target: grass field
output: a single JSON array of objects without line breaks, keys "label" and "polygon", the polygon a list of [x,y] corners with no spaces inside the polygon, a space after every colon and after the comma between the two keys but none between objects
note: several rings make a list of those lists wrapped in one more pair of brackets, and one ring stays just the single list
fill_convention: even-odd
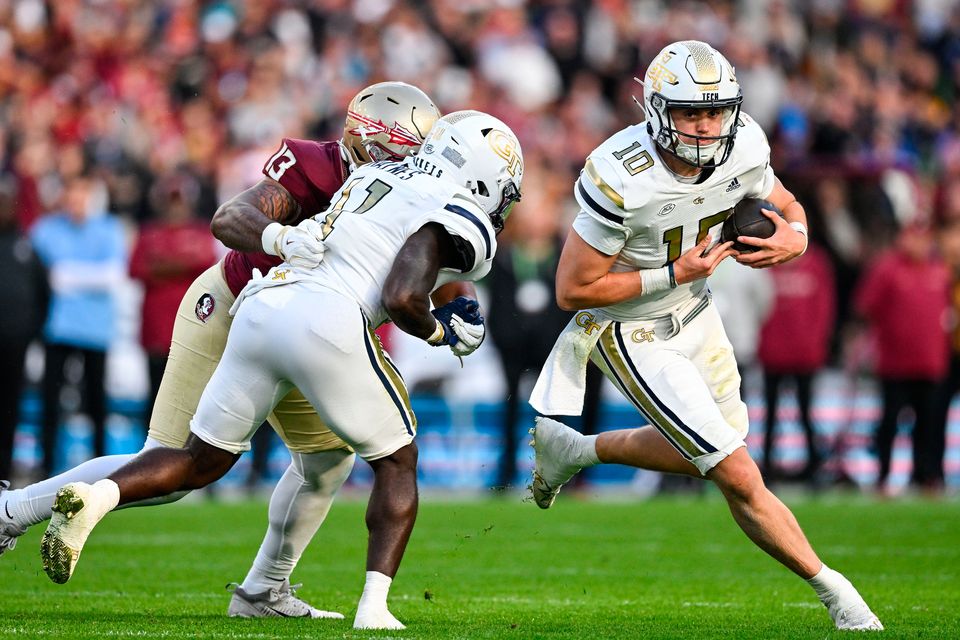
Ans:
[{"label": "grass field", "polygon": [[[242,579],[259,543],[265,518],[265,503],[222,504],[199,501],[159,508],[126,510],[109,516],[90,539],[73,580],[63,587],[50,583],[40,568],[38,549],[42,527],[34,528],[13,551],[0,558],[0,638],[354,638],[377,637],[430,638],[738,638],[836,638],[850,635],[833,630],[828,616],[808,586],[750,545],[733,523],[719,497],[633,501],[585,501],[563,494],[551,511],[543,512],[516,497],[471,501],[424,500],[410,546],[391,594],[391,610],[409,626],[404,632],[354,632],[350,625],[362,584],[365,541],[363,501],[339,501],[294,576],[303,597],[319,607],[343,611],[346,621],[234,620],[224,616],[229,597],[223,585]],[[789,502],[825,560],[852,578],[888,628],[883,638],[960,638],[960,503],[918,501],[880,502],[858,497],[797,498]]]}]

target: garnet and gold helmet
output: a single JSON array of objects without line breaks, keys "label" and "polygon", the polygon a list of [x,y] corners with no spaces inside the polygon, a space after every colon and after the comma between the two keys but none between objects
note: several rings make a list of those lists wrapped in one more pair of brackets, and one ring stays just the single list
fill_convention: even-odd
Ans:
[{"label": "garnet and gold helmet", "polygon": [[399,160],[416,152],[427,134],[441,114],[430,98],[418,88],[402,82],[382,82],[370,86],[360,91],[348,105],[342,144],[349,156],[349,162],[356,166],[379,160]]}]

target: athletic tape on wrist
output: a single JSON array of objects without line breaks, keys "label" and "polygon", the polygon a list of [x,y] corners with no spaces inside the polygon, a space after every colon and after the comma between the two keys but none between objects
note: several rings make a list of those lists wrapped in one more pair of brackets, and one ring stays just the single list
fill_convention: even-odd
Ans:
[{"label": "athletic tape on wrist", "polygon": [[279,235],[285,230],[285,226],[278,222],[272,222],[266,226],[262,233],[261,240],[262,247],[265,253],[280,257],[280,255],[277,251],[276,246],[276,241]]},{"label": "athletic tape on wrist", "polygon": [[435,320],[436,324],[435,330],[431,336],[426,339],[427,343],[433,346],[439,346],[442,342],[445,335],[445,329],[443,325],[439,320]]},{"label": "athletic tape on wrist", "polygon": [[639,271],[642,284],[642,288],[641,295],[649,294],[670,289],[675,286],[675,280],[672,276],[671,272],[672,264],[658,269],[644,269]]},{"label": "athletic tape on wrist", "polygon": [[799,255],[803,255],[807,249],[809,243],[809,239],[807,227],[803,223],[798,221],[793,221],[795,222],[791,222],[789,226],[804,236],[805,243],[803,249]]}]

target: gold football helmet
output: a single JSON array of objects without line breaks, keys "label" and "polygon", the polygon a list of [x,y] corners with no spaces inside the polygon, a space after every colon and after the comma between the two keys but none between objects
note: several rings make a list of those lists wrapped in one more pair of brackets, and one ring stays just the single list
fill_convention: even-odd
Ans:
[{"label": "gold football helmet", "polygon": [[[722,54],[706,43],[691,40],[672,43],[664,47],[649,67],[643,81],[634,78],[644,86],[643,104],[646,114],[648,131],[662,150],[693,166],[701,167],[712,163],[719,166],[729,158],[737,132],[737,122],[743,97],[732,66]],[[716,109],[723,113],[722,128],[719,136],[700,136],[681,133],[676,127],[671,114],[671,109]],[[693,139],[695,143],[685,143],[682,138]]]},{"label": "gold football helmet", "polygon": [[427,134],[441,114],[430,98],[418,88],[404,82],[381,82],[361,90],[348,105],[342,143],[350,158],[350,163],[356,166],[379,160],[399,160],[416,152]]}]

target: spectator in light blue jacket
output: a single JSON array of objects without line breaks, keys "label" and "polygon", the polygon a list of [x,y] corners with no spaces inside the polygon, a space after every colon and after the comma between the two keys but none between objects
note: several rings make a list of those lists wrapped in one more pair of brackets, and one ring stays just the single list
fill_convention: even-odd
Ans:
[{"label": "spectator in light blue jacket", "polygon": [[48,476],[54,472],[54,455],[61,411],[60,392],[64,377],[64,364],[72,356],[82,357],[84,406],[94,425],[94,456],[105,456],[106,395],[104,386],[106,354],[116,327],[115,292],[126,272],[126,252],[122,228],[118,220],[96,205],[95,195],[102,185],[89,177],[81,175],[66,179],[61,210],[49,214],[39,220],[30,233],[36,252],[48,271],[51,291],[50,305],[44,330],[46,354],[43,388],[43,475]]}]

